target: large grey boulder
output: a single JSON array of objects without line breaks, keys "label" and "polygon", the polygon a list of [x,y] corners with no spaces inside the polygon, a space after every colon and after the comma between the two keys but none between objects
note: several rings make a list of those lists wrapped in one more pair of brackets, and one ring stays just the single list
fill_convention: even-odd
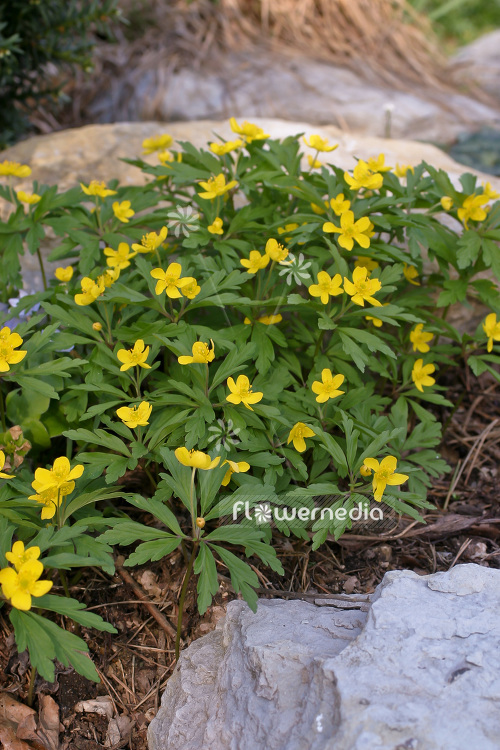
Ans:
[{"label": "large grey boulder", "polygon": [[411,571],[388,572],[372,597],[368,613],[361,610],[358,596],[344,603],[348,610],[299,601],[261,600],[256,615],[242,601],[232,601],[226,617],[216,630],[188,646],[164,692],[160,711],[149,727],[149,750],[366,750],[498,750],[500,742],[500,571],[471,564],[457,566],[449,572],[420,577]]},{"label": "large grey boulder", "polygon": [[336,125],[344,131],[380,137],[387,133],[387,105],[392,109],[390,132],[391,137],[450,143],[462,132],[487,124],[500,124],[500,110],[452,89],[442,90],[428,86],[395,88],[380,80],[375,83],[349,69],[313,59],[314,52],[309,56],[290,50],[278,53],[274,50],[253,49],[228,52],[221,58],[206,61],[202,66],[189,65],[177,67],[168,56],[159,59],[154,67],[141,66],[131,74],[126,65],[117,76],[115,67],[107,88],[100,83],[97,96],[88,108],[88,114],[94,122],[159,119],[168,122],[177,120],[224,119],[233,116],[247,118],[280,118],[291,121],[303,119],[306,112],[309,121],[318,125]]},{"label": "large grey boulder", "polygon": [[452,63],[455,68],[461,69],[463,75],[473,80],[500,103],[500,28],[480,37],[460,50],[452,59]]}]

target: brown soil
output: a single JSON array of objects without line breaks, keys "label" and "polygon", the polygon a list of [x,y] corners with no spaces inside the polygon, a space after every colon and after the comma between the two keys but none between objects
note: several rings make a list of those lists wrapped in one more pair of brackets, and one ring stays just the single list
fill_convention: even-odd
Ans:
[{"label": "brown soil", "polygon": [[[410,569],[421,575],[448,570],[455,564],[472,562],[495,568],[500,567],[500,494],[498,490],[500,446],[500,386],[487,374],[477,380],[466,371],[462,382],[450,385],[448,396],[453,403],[463,399],[453,415],[445,412],[438,414],[442,422],[449,421],[441,451],[453,471],[435,483],[429,498],[437,509],[426,514],[426,526],[403,517],[395,528],[378,536],[347,533],[337,542],[329,540],[315,553],[302,541],[277,535],[274,543],[286,572],[284,579],[271,573],[255,559],[250,559],[261,583],[260,595],[299,597],[335,593],[371,593],[387,570]],[[60,706],[64,731],[61,735],[61,750],[96,750],[104,745],[108,723],[107,717],[94,713],[74,713],[76,701],[103,695],[110,696],[115,714],[129,716],[133,730],[112,747],[145,750],[147,726],[157,711],[166,682],[175,666],[172,626],[176,626],[177,602],[185,571],[183,555],[177,552],[159,562],[130,571],[146,597],[149,609],[118,573],[112,578],[91,567],[71,590],[72,595],[114,624],[118,631],[116,636],[83,630],[94,661],[102,677],[102,683],[96,686],[70,670],[60,668],[53,686],[38,678],[36,685],[37,696],[50,692]],[[28,695],[29,665],[25,655],[17,655],[11,629],[4,613],[0,613],[0,627],[5,637],[0,640],[0,685],[21,701]],[[195,602],[195,581],[191,582],[186,604],[183,635],[186,644],[210,631],[224,614],[226,603],[235,596],[221,565],[219,591],[212,606],[202,618],[198,615]],[[167,619],[163,628],[151,614],[151,605]]]}]

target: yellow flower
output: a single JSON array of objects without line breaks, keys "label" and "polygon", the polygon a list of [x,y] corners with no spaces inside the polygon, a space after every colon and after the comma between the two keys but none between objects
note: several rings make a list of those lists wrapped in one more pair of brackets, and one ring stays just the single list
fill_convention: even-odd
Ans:
[{"label": "yellow flower", "polygon": [[210,148],[212,152],[219,156],[222,156],[240,148],[243,144],[243,141],[240,139],[232,141],[227,141],[223,143],[218,143],[214,142],[210,143]]},{"label": "yellow flower", "polygon": [[383,326],[383,321],[373,316],[368,315],[364,317],[367,321],[371,321],[372,322],[374,326],[379,328]]},{"label": "yellow flower", "polygon": [[212,460],[208,454],[193,449],[189,450],[185,447],[179,447],[174,452],[177,459],[182,465],[203,470],[208,470],[216,467],[219,464],[221,456],[218,456]]},{"label": "yellow flower", "polygon": [[316,134],[309,137],[309,143],[306,137],[303,138],[305,144],[311,148],[317,151],[322,152],[331,152],[337,148],[339,144],[335,144],[332,146],[329,145],[327,138],[323,138],[319,135]]},{"label": "yellow flower", "polygon": [[431,341],[434,336],[433,334],[429,332],[423,331],[423,323],[419,323],[410,333],[410,340],[413,345],[413,351],[418,351],[422,353],[429,352],[430,348],[427,342]]},{"label": "yellow flower", "polygon": [[21,566],[17,572],[11,568],[5,568],[0,571],[0,582],[3,594],[10,602],[15,609],[26,611],[30,610],[32,605],[32,597],[40,597],[46,594],[52,588],[53,582],[46,580],[42,581],[38,580],[43,572],[43,564],[38,560],[29,560]]},{"label": "yellow flower", "polygon": [[320,271],[317,275],[317,284],[313,284],[307,288],[312,297],[320,297],[322,303],[326,305],[329,301],[330,296],[334,297],[341,294],[345,291],[342,287],[342,278],[340,274],[336,274],[332,279],[326,271]]},{"label": "yellow flower", "polygon": [[132,429],[136,428],[138,426],[145,426],[149,424],[149,418],[152,410],[152,406],[148,401],[143,401],[136,407],[121,407],[116,412],[117,415],[126,426]]},{"label": "yellow flower", "polygon": [[442,208],[446,211],[450,211],[453,206],[453,198],[452,198],[448,196],[445,196],[441,197],[440,201]]},{"label": "yellow flower", "polygon": [[132,244],[132,249],[139,253],[155,252],[158,248],[166,239],[168,232],[168,228],[164,226],[159,233],[153,232],[148,233],[142,237],[141,244],[136,243]]},{"label": "yellow flower", "polygon": [[494,200],[500,197],[500,194],[493,190],[490,183],[486,182],[487,183],[482,183],[483,191],[483,197],[488,199],[488,201],[493,200]]},{"label": "yellow flower", "polygon": [[266,254],[261,255],[259,251],[255,250],[251,250],[250,254],[248,259],[243,259],[239,262],[243,267],[247,269],[247,273],[253,274],[264,268],[268,265],[269,261],[269,256]]},{"label": "yellow flower", "polygon": [[288,255],[289,250],[279,243],[273,238],[272,238],[267,241],[265,249],[265,254],[269,256],[272,260],[276,262],[280,262],[284,260]]},{"label": "yellow flower", "polygon": [[312,385],[312,390],[316,395],[316,401],[319,403],[324,403],[345,393],[346,391],[338,390],[339,386],[344,382],[346,376],[339,374],[333,376],[330,369],[326,368],[322,370],[322,381],[314,381]]},{"label": "yellow flower", "polygon": [[385,165],[385,155],[382,153],[380,153],[377,158],[371,157],[367,160],[367,165],[369,169],[373,172],[379,172],[381,173],[390,171],[393,168]]},{"label": "yellow flower", "polygon": [[263,129],[255,124],[245,121],[240,127],[234,117],[230,118],[230,124],[232,131],[244,137],[247,143],[251,143],[255,140],[263,140],[269,138],[269,134],[264,133]]},{"label": "yellow flower", "polygon": [[434,364],[423,365],[423,359],[416,360],[411,374],[412,379],[416,387],[419,391],[423,392],[423,386],[432,386],[437,381],[429,375],[436,369]]},{"label": "yellow flower", "polygon": [[92,180],[87,187],[82,183],[79,184],[83,192],[87,195],[97,196],[103,198],[116,194],[115,190],[108,189],[103,181]]},{"label": "yellow flower", "polygon": [[[300,226],[298,223],[291,223],[287,224],[283,227],[278,227],[277,232],[281,235],[287,232],[292,232]],[[290,242],[292,238],[293,237],[285,237],[285,242]],[[302,244],[304,243],[300,243],[298,244]]]},{"label": "yellow flower", "polygon": [[349,210],[343,212],[340,217],[340,227],[338,227],[331,222],[326,222],[323,226],[323,231],[329,233],[337,233],[340,235],[338,239],[339,245],[349,251],[352,250],[355,241],[366,250],[370,245],[370,238],[368,234],[371,230],[371,223],[369,217],[363,217],[356,221],[354,219],[354,213]]},{"label": "yellow flower", "polygon": [[258,318],[256,322],[266,325],[272,325],[280,323],[283,319],[281,314],[277,313],[279,314],[265,315]]},{"label": "yellow flower", "polygon": [[321,168],[322,164],[319,160],[314,158],[312,155],[308,154],[307,156],[307,160],[309,165],[311,169],[317,169]]},{"label": "yellow flower", "polygon": [[122,270],[130,266],[130,259],[136,256],[136,252],[131,252],[129,245],[124,242],[120,242],[116,251],[110,247],[104,247],[104,253],[107,258],[106,262],[108,266]]},{"label": "yellow flower", "polygon": [[13,478],[14,475],[9,475],[1,471],[5,465],[6,459],[5,455],[3,451],[0,451],[0,478],[3,478],[8,479]]},{"label": "yellow flower", "polygon": [[354,264],[355,267],[363,267],[367,268],[368,272],[370,272],[379,267],[379,263],[371,258],[366,256],[358,256],[358,257]]},{"label": "yellow flower", "polygon": [[345,292],[351,296],[352,302],[363,307],[365,300],[374,306],[382,306],[380,302],[372,296],[381,290],[381,282],[377,279],[368,279],[368,270],[364,267],[356,267],[353,272],[353,278],[352,282],[348,279],[344,277],[344,286]]},{"label": "yellow flower", "polygon": [[350,201],[345,199],[343,193],[339,193],[335,198],[330,198],[330,205],[336,215],[340,216],[344,213],[350,209]]},{"label": "yellow flower", "polygon": [[23,340],[19,334],[11,331],[9,327],[5,326],[0,331],[0,372],[8,372],[10,369],[10,365],[17,364],[23,360],[27,353],[25,350],[14,351],[23,344]]},{"label": "yellow flower", "polygon": [[0,176],[13,176],[23,178],[30,176],[32,171],[30,167],[26,165],[19,164],[21,163],[5,160],[0,164]]},{"label": "yellow flower", "polygon": [[97,331],[97,332],[101,331],[103,326],[102,325],[100,322],[94,322],[92,325],[93,330]]},{"label": "yellow flower", "polygon": [[88,277],[84,277],[81,282],[82,293],[76,294],[74,297],[76,304],[80,306],[85,306],[93,303],[98,297],[104,293],[105,289],[104,281],[102,276],[95,281]]},{"label": "yellow flower", "polygon": [[222,219],[220,217],[216,217],[213,223],[207,227],[208,231],[212,234],[216,234],[221,235],[223,234],[223,228],[222,230],[223,223]]},{"label": "yellow flower", "polygon": [[119,371],[125,371],[134,366],[150,369],[151,367],[146,361],[149,354],[150,346],[144,347],[144,342],[142,339],[138,339],[135,343],[133,349],[128,350],[122,349],[117,352],[117,358],[122,364]]},{"label": "yellow flower", "polygon": [[221,172],[218,176],[212,177],[206,182],[200,182],[199,185],[205,192],[199,193],[199,197],[209,200],[213,199],[226,193],[234,187],[238,185],[237,181],[233,180],[226,184],[226,178]]},{"label": "yellow flower", "polygon": [[121,202],[115,201],[112,205],[113,212],[115,216],[120,222],[124,223],[128,223],[130,218],[134,216],[135,212],[131,208],[131,201],[123,201]]},{"label": "yellow flower", "polygon": [[201,529],[203,529],[205,526],[206,522],[204,518],[202,517],[197,517],[196,520],[196,526]]},{"label": "yellow flower", "polygon": [[62,490],[62,494],[68,494],[74,490],[74,480],[82,476],[84,469],[84,465],[76,464],[72,469],[69,459],[64,456],[56,458],[51,469],[39,468],[35,470],[35,477],[31,487],[37,492],[42,492],[49,489],[54,488]]},{"label": "yellow flower", "polygon": [[180,279],[181,289],[183,296],[189,299],[194,299],[200,292],[201,288],[198,284],[197,280],[193,277],[185,277]]},{"label": "yellow flower", "polygon": [[74,270],[72,266],[66,267],[60,267],[56,268],[54,274],[57,280],[64,282],[69,282],[73,276]]},{"label": "yellow flower", "polygon": [[[310,203],[311,208],[315,214],[320,215],[326,214],[324,208],[313,203]],[[328,202],[325,202],[325,205],[328,206]]]},{"label": "yellow flower", "polygon": [[236,382],[231,376],[227,380],[227,384],[231,392],[231,394],[225,398],[229,402],[236,405],[243,403],[245,407],[253,411],[253,410],[250,404],[255,404],[261,401],[263,394],[262,392],[253,392],[248,377],[245,375],[239,375]]},{"label": "yellow flower", "polygon": [[33,495],[29,496],[29,500],[35,500],[44,506],[41,512],[41,520],[48,520],[54,517],[56,510],[61,504],[65,496],[71,493],[74,490],[75,482],[70,482],[59,488],[54,486]]},{"label": "yellow flower", "polygon": [[371,476],[372,471],[370,468],[363,464],[360,468],[360,472],[361,476],[366,477]]},{"label": "yellow flower", "polygon": [[233,473],[244,473],[250,470],[250,464],[244,461],[236,462],[227,459],[224,460],[222,465],[227,464],[229,467],[221,483],[223,486],[227,486],[231,479]]},{"label": "yellow flower", "polygon": [[120,275],[120,270],[119,266],[115,266],[114,268],[110,268],[105,270],[103,274],[98,276],[96,281],[99,286],[103,284],[105,288],[107,288],[117,281]]},{"label": "yellow flower", "polygon": [[181,278],[182,268],[180,263],[175,262],[170,264],[164,272],[161,268],[154,269],[149,273],[157,281],[155,289],[155,294],[160,295],[166,290],[167,296],[172,299],[176,299],[182,296],[180,289],[189,285],[195,280],[191,277]]},{"label": "yellow flower", "polygon": [[41,551],[38,546],[33,546],[26,549],[22,541],[16,541],[12,547],[12,551],[6,552],[5,555],[6,559],[15,567],[16,571],[19,571],[23,564],[29,561],[36,560],[39,558]]},{"label": "yellow flower", "polygon": [[147,155],[155,152],[156,151],[162,151],[169,148],[169,147],[173,142],[173,137],[165,133],[165,134],[153,136],[148,138],[144,139],[142,143],[143,153]]},{"label": "yellow flower", "polygon": [[418,278],[418,270],[414,266],[404,263],[404,267],[403,272],[405,279],[411,284],[419,286],[421,283],[415,280]]},{"label": "yellow flower", "polygon": [[41,200],[41,196],[35,193],[29,194],[24,191],[20,190],[16,192],[18,200],[25,203],[29,205],[33,205],[37,203]]},{"label": "yellow flower", "polygon": [[374,500],[381,502],[383,494],[387,485],[394,486],[398,486],[407,481],[409,476],[396,473],[397,463],[397,459],[393,456],[387,456],[380,462],[374,458],[365,458],[364,462],[364,466],[374,471],[373,482]]},{"label": "yellow flower", "polygon": [[174,161],[174,157],[173,153],[167,150],[157,153],[157,157],[161,164],[164,165],[168,163],[166,162],[172,162]]},{"label": "yellow flower", "polygon": [[212,346],[211,350],[206,342],[195,342],[192,347],[192,356],[184,355],[178,357],[178,362],[183,365],[198,363],[208,363],[213,361],[215,357],[214,350],[214,343],[210,339]]},{"label": "yellow flower", "polygon": [[302,422],[299,422],[294,425],[289,434],[287,442],[287,446],[292,440],[295,449],[299,452],[304,452],[306,448],[305,438],[313,437],[315,433],[311,428]]},{"label": "yellow flower", "polygon": [[414,174],[414,167],[410,165],[406,164],[401,165],[398,163],[396,163],[396,168],[395,166],[394,171],[395,175],[399,178],[403,178],[406,177],[408,171],[410,171]]},{"label": "yellow flower", "polygon": [[500,341],[500,322],[497,322],[497,318],[495,313],[491,313],[487,315],[483,324],[482,328],[488,338],[487,351],[491,352],[493,348],[493,341]]},{"label": "yellow flower", "polygon": [[379,173],[374,173],[365,161],[359,160],[353,171],[353,177],[348,172],[344,172],[344,178],[345,180],[352,190],[358,190],[362,188],[373,190],[380,188],[383,183],[383,175]]},{"label": "yellow flower", "polygon": [[464,199],[462,206],[457,212],[459,220],[463,222],[465,228],[467,229],[468,225],[468,221],[472,220],[475,221],[482,221],[487,217],[487,212],[483,205],[488,202],[488,198],[484,194],[478,195],[472,194]]}]

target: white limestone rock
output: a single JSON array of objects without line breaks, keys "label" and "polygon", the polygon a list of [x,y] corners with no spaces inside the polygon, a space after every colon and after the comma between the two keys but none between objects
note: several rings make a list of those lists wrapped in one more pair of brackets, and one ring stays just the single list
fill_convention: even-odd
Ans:
[{"label": "white limestone rock", "polygon": [[261,600],[256,615],[240,600],[230,603],[226,619],[211,633],[195,642],[184,652],[164,694],[161,707],[149,730],[149,750],[323,750],[498,750],[500,734],[500,571],[472,564],[455,566],[450,572],[421,577],[410,571],[390,571],[376,590],[368,613],[295,601]]}]

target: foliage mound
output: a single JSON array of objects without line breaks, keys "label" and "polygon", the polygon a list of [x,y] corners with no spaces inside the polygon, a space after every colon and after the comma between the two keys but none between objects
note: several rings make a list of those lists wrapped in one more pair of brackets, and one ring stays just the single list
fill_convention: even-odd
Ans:
[{"label": "foliage mound", "polygon": [[[306,162],[300,136],[273,140],[256,125],[231,121],[235,139],[199,150],[189,143],[174,144],[167,134],[144,141],[144,153],[159,157],[131,160],[143,173],[145,184],[130,187],[94,182],[64,191],[34,182],[32,193],[15,189],[18,179],[30,176],[30,166],[3,162],[0,196],[11,209],[0,228],[3,256],[3,311],[0,329],[0,411],[3,433],[0,440],[0,584],[20,651],[28,647],[32,664],[48,681],[54,677],[54,658],[97,680],[82,637],[56,624],[61,615],[85,627],[114,629],[73,599],[49,593],[54,584],[63,593],[87,565],[114,574],[114,552],[127,552],[126,566],[155,562],[182,546],[187,568],[179,604],[177,650],[180,642],[183,603],[191,573],[197,576],[199,610],[204,613],[218,589],[218,573],[228,571],[233,587],[255,608],[258,578],[244,558],[255,556],[279,573],[283,570],[272,546],[273,529],[300,537],[316,547],[352,527],[352,510],[381,508],[419,520],[434,478],[449,470],[437,452],[443,430],[437,417],[457,407],[446,398],[446,386],[458,368],[469,368],[477,375],[487,371],[499,381],[500,297],[494,278],[500,279],[500,203],[489,184],[478,186],[475,175],[465,174],[458,190],[445,173],[423,163],[416,167],[386,165],[382,154],[345,172],[335,166],[335,146],[314,135],[306,140]],[[446,320],[449,307],[472,298],[486,306],[483,322],[474,333],[462,333]],[[21,265],[23,253],[39,255],[45,290],[22,297]],[[46,279],[41,250],[51,237],[51,259],[61,263],[53,278]]]},{"label": "foliage mound", "polygon": [[115,0],[52,0],[48,3],[41,0],[10,0],[0,5],[0,148],[17,139],[29,127],[28,116],[40,103],[56,101],[60,94],[60,86],[54,82],[54,68],[60,70],[71,70],[78,66],[88,71],[91,67],[90,53],[93,47],[91,30],[103,36],[109,36],[109,21],[117,13]]}]

